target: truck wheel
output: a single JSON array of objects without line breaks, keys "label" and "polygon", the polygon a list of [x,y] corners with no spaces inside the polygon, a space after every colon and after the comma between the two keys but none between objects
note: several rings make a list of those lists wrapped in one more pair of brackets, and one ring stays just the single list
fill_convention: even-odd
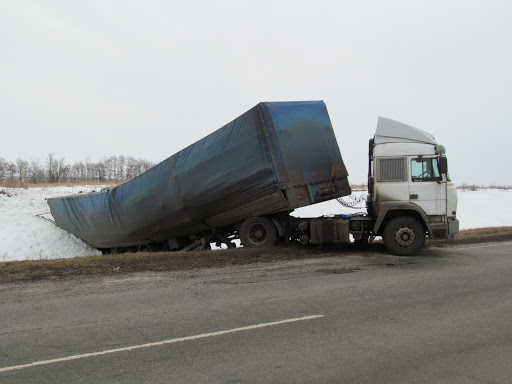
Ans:
[{"label": "truck wheel", "polygon": [[269,219],[256,217],[245,220],[240,227],[239,235],[241,242],[244,247],[258,247],[273,246],[277,241],[277,230],[274,224]]},{"label": "truck wheel", "polygon": [[153,250],[151,246],[147,244],[143,244],[138,246],[138,252],[153,252]]},{"label": "truck wheel", "polygon": [[414,255],[420,251],[424,244],[426,234],[422,224],[412,217],[404,216],[403,216],[392,219],[386,226],[383,236],[384,243],[389,252],[392,254],[400,256],[410,256]]}]

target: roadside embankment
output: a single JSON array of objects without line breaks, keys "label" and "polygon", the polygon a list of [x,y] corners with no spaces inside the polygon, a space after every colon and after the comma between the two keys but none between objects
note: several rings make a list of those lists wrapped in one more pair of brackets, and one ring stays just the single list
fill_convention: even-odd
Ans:
[{"label": "roadside embankment", "polygon": [[[130,253],[111,255],[78,257],[59,259],[0,262],[0,283],[10,283],[18,281],[27,281],[51,279],[57,279],[93,275],[114,275],[122,273],[172,271],[257,263],[339,256],[345,252],[365,252],[352,243],[342,247],[328,248],[304,247],[297,245],[282,246],[260,249],[247,249],[243,248],[211,251],[181,252]],[[512,227],[499,227],[495,228],[483,228],[460,231],[456,240],[441,242],[426,241],[426,247],[441,247],[473,243],[480,243],[512,240]],[[384,246],[379,240],[364,249],[371,252],[386,253]]]}]

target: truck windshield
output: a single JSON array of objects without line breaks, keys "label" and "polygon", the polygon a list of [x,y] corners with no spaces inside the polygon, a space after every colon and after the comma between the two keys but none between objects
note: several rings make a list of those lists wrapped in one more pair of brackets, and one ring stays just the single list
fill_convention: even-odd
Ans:
[{"label": "truck windshield", "polygon": [[434,181],[442,181],[442,178],[439,172],[438,167],[438,163],[437,158],[417,158],[411,160],[411,177],[413,182]]}]

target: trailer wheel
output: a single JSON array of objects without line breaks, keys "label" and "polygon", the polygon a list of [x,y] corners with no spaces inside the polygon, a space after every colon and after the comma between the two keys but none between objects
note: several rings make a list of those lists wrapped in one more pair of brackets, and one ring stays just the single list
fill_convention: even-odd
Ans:
[{"label": "trailer wheel", "polygon": [[423,246],[425,241],[425,230],[422,224],[412,217],[404,216],[393,218],[386,226],[383,236],[384,243],[389,252],[395,255],[402,256],[412,256],[419,252]]},{"label": "trailer wheel", "polygon": [[147,244],[143,244],[138,246],[138,252],[153,252],[153,250],[151,246]]},{"label": "trailer wheel", "polygon": [[244,247],[261,247],[272,246],[276,244],[278,235],[276,227],[269,219],[256,217],[245,220],[240,227],[239,235],[241,242]]}]

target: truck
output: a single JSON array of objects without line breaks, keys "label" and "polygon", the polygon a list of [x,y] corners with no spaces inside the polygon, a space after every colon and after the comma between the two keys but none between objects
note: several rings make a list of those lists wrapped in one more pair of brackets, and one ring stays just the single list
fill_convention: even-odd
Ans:
[{"label": "truck", "polygon": [[325,104],[322,100],[292,102],[262,102],[221,128],[173,155],[141,175],[122,184],[96,192],[47,199],[55,224],[105,253],[137,251],[208,249],[212,243],[234,247],[237,238],[244,247],[266,247],[282,243],[299,242],[304,245],[338,245],[354,241],[363,244],[380,236],[389,252],[396,255],[413,255],[420,251],[427,237],[437,240],[452,239],[458,231],[459,223],[456,217],[457,191],[449,176],[445,150],[428,132],[379,116],[375,136],[369,140],[367,213],[301,218],[289,215],[297,208],[351,195],[348,175]]}]

